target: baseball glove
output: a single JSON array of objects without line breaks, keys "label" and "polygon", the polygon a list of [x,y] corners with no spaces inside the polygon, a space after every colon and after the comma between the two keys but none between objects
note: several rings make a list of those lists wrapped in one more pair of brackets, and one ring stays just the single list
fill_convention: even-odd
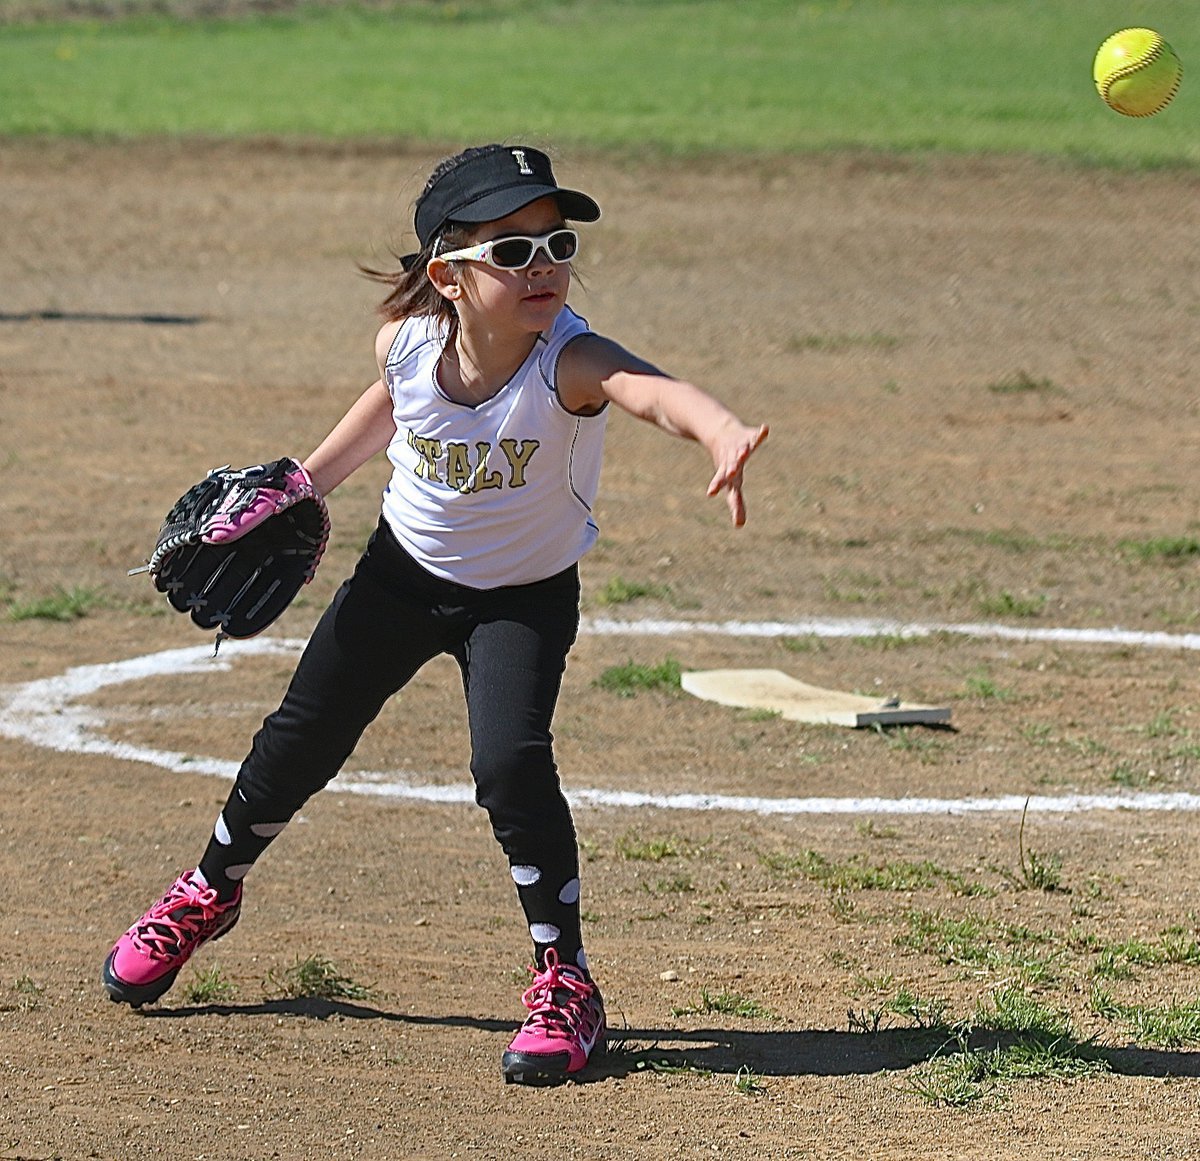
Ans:
[{"label": "baseball glove", "polygon": [[218,467],[187,491],[173,506],[163,523],[148,565],[136,571],[149,571],[157,590],[164,593],[172,607],[188,614],[201,629],[218,629],[218,645],[221,637],[247,638],[263,631],[283,613],[303,585],[312,579],[328,541],[330,525],[326,506],[303,466],[288,457],[239,470]]}]

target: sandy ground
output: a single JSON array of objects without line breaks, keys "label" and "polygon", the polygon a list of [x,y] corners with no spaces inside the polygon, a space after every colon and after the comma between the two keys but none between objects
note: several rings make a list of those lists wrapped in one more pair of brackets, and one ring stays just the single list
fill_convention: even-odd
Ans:
[{"label": "sandy ground", "polygon": [[[730,796],[714,811],[579,803],[589,955],[608,998],[616,1044],[581,1084],[543,1091],[503,1087],[497,1061],[517,1020],[527,946],[501,855],[473,805],[329,791],[314,800],[251,876],[242,924],[196,959],[233,990],[205,998],[190,967],[160,1004],[135,1013],[107,1002],[97,974],[112,941],[201,849],[228,785],[220,778],[122,757],[118,745],[234,763],[286,684],[292,658],[224,646],[221,663],[95,687],[29,737],[13,737],[17,693],[57,674],[206,643],[126,569],[144,559],[169,502],[207,467],[307,452],[371,378],[375,288],[354,270],[404,246],[411,203],[435,157],[388,147],[0,143],[0,595],[10,613],[63,590],[84,596],[85,617],[0,623],[0,1158],[580,1157],[1180,1157],[1200,1155],[1199,1056],[1186,1036],[1166,1044],[1101,1004],[1098,987],[1127,1011],[1196,999],[1193,816],[1170,810],[1031,810],[1022,835],[1019,812],[765,814],[735,800],[1175,794],[1197,791],[1200,753],[1192,650],[944,633],[923,638],[584,633],[569,669],[555,734],[567,789]],[[586,617],[795,623],[813,617],[1188,634],[1196,622],[1195,563],[1150,550],[1196,532],[1197,181],[1181,174],[1119,175],[1012,161],[833,158],[659,165],[573,156],[557,159],[560,178],[595,193],[607,212],[585,235],[576,308],[636,351],[716,392],[773,434],[748,476],[749,526],[731,531],[700,451],[615,415],[598,512],[604,538],[583,564]],[[799,725],[658,690],[623,699],[595,685],[607,667],[670,658],[686,667],[780,668],[814,684],[952,705],[954,729],[875,732]],[[959,1049],[945,1031],[1015,989],[1095,1039],[1103,1071],[1085,1078],[1007,1081],[960,1108],[929,1101],[921,1089]],[[346,773],[402,771],[417,785],[465,788],[464,714],[452,664],[433,663],[371,729]],[[370,465],[331,498],[335,541],[319,575],[271,636],[302,640],[374,526],[385,464]],[[280,984],[291,966],[324,955],[367,993],[328,1000],[288,998]],[[959,954],[915,933],[952,920],[977,924],[985,954]],[[890,1009],[905,992],[945,1007],[929,1036]],[[658,595],[615,606],[604,601],[612,580],[654,586]],[[104,753],[61,742],[80,710]],[[852,869],[909,869],[884,888],[851,879]],[[1030,887],[1030,865],[1053,868],[1059,890]]]}]

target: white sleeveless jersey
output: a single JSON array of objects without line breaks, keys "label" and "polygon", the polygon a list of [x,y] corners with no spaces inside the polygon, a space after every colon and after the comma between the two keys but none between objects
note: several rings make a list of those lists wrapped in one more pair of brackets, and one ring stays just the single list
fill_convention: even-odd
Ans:
[{"label": "white sleeveless jersey", "polygon": [[492,398],[474,407],[450,401],[437,382],[436,370],[446,339],[446,326],[428,317],[409,318],[401,325],[385,361],[384,381],[392,400],[396,434],[387,450],[394,470],[383,496],[383,516],[405,550],[432,574],[473,588],[486,589],[543,580],[576,562],[595,543],[599,531],[591,515],[601,468],[606,410],[592,416],[573,415],[563,408],[556,391],[557,362],[566,343],[590,331],[583,319],[565,306],[511,380]]}]

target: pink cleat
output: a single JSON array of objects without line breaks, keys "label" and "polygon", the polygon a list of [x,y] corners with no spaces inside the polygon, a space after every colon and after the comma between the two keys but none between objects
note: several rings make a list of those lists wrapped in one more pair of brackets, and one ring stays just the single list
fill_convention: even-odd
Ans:
[{"label": "pink cleat", "polygon": [[606,1024],[603,1000],[599,989],[579,968],[560,964],[553,948],[546,951],[544,970],[536,975],[532,984],[524,993],[522,999],[530,1014],[502,1057],[502,1070],[506,1083],[532,1084],[551,1084],[577,1076],[586,1066],[593,1052],[604,1052]]},{"label": "pink cleat", "polygon": [[181,874],[167,891],[118,941],[105,961],[101,977],[112,1001],[128,1003],[135,1008],[156,1000],[171,987],[180,969],[202,944],[226,934],[239,920],[242,893],[240,886],[235,898],[225,903],[218,902],[216,891],[208,886],[195,869]]}]

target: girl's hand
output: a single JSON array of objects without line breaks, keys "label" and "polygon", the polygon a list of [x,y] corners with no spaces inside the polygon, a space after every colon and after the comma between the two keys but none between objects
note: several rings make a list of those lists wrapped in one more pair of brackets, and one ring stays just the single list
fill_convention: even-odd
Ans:
[{"label": "girl's hand", "polygon": [[727,491],[727,501],[733,524],[739,527],[746,523],[746,511],[742,491],[743,468],[750,455],[764,442],[770,432],[767,424],[754,429],[739,422],[721,430],[709,446],[716,470],[707,490],[707,496],[715,496],[723,489]]}]

